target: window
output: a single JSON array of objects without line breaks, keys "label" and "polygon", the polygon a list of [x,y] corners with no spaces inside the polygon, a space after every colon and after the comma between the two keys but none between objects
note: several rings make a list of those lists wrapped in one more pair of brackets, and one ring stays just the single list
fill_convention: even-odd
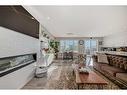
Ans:
[{"label": "window", "polygon": [[87,55],[92,54],[93,54],[95,50],[96,52],[97,50],[97,40],[85,40],[85,50],[86,54],[89,54]]},{"label": "window", "polygon": [[61,40],[60,43],[60,51],[62,52],[69,51],[78,52],[78,40]]}]

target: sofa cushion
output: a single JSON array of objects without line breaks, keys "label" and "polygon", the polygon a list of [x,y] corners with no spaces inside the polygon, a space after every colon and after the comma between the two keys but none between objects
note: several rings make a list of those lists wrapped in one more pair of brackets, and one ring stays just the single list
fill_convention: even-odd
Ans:
[{"label": "sofa cushion", "polygon": [[101,71],[101,67],[104,66],[109,65],[107,64],[106,64],[102,63],[104,64],[100,63],[95,63],[94,65],[94,69],[95,68],[100,71]]},{"label": "sofa cushion", "polygon": [[108,73],[115,77],[116,75],[116,73],[121,73],[126,71],[123,70],[112,66],[106,65],[104,66],[101,67],[101,68],[103,71]]},{"label": "sofa cushion", "polygon": [[116,67],[126,70],[127,70],[127,58],[125,57],[118,56],[114,55],[107,55],[108,61],[109,59],[109,64]]},{"label": "sofa cushion", "polygon": [[107,55],[105,54],[99,53],[97,54],[98,62],[101,63],[105,63],[109,64],[107,57]]},{"label": "sofa cushion", "polygon": [[127,82],[127,73],[118,73],[117,72],[116,77],[122,80]]}]

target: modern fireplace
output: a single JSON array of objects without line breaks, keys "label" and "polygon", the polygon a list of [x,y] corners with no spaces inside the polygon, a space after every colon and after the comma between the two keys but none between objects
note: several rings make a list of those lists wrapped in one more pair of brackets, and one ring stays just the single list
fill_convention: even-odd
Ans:
[{"label": "modern fireplace", "polygon": [[0,58],[0,77],[1,77],[15,71],[20,69],[26,66],[31,64],[36,61],[36,53],[34,54],[28,54],[15,56],[3,58]]}]

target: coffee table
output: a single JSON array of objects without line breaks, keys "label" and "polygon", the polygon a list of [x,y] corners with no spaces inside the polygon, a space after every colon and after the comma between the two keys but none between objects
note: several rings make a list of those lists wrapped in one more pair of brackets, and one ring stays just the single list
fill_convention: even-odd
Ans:
[{"label": "coffee table", "polygon": [[79,90],[80,87],[84,88],[83,87],[83,86],[88,85],[97,85],[98,90],[99,89],[103,89],[104,86],[108,84],[108,82],[106,81],[101,77],[94,72],[95,71],[89,70],[89,74],[81,73],[79,73],[79,67],[82,67],[77,64],[73,64],[72,66],[73,68],[73,72],[75,75],[76,80],[76,84]]}]

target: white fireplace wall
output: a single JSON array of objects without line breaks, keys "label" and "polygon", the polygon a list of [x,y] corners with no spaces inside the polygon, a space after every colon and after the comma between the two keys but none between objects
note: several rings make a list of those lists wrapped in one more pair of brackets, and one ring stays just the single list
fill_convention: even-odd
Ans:
[{"label": "white fireplace wall", "polygon": [[[12,56],[27,54],[32,53],[37,53],[39,57],[39,39],[34,38],[17,32],[0,26],[0,58]],[[19,89],[21,88],[29,81],[34,77],[35,70],[35,66],[36,62],[34,63],[29,65],[18,70],[4,76],[0,77],[0,89]]]},{"label": "white fireplace wall", "polygon": [[34,77],[35,71],[35,66],[36,62],[33,63],[18,70],[4,76],[0,77],[0,89],[20,89]]},{"label": "white fireplace wall", "polygon": [[0,26],[0,58],[11,56],[20,55],[32,53],[39,53],[39,40],[35,38],[25,35],[9,29],[5,28]]}]

